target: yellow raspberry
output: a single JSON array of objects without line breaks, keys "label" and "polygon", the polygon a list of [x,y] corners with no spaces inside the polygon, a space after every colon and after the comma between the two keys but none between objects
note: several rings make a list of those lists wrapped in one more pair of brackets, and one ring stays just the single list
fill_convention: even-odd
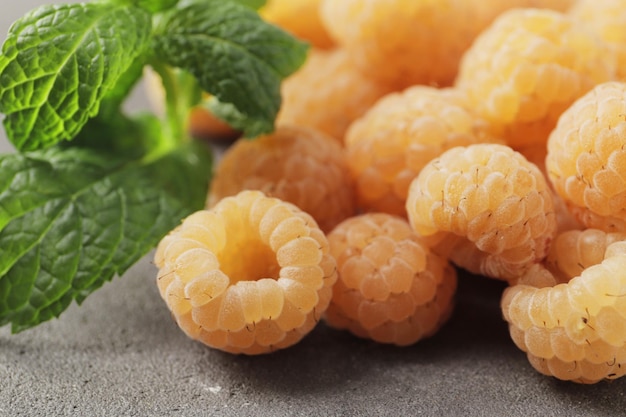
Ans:
[{"label": "yellow raspberry", "polygon": [[[549,187],[552,193],[555,214],[557,222],[557,232],[563,232],[569,230],[576,230],[584,228],[584,227],[574,216],[570,211],[565,202],[556,192],[553,187]],[[520,149],[517,150],[529,161],[534,164],[539,168],[546,179],[548,178],[545,162],[547,154],[547,147],[544,145],[537,145]]]},{"label": "yellow raspberry", "polygon": [[606,250],[610,244],[621,241],[626,240],[626,233],[608,233],[598,229],[585,229],[583,230],[571,230],[559,233],[551,245],[549,253],[544,262],[546,268],[557,278],[558,282],[567,282],[571,279],[582,274],[583,271],[589,267],[599,263],[603,260]]},{"label": "yellow raspberry", "polygon": [[458,147],[448,150],[425,166],[410,186],[406,207],[411,224],[417,232],[430,240],[434,251],[452,260],[456,265],[478,274],[514,282],[530,267],[547,255],[549,244],[556,230],[556,223],[550,190],[545,179],[537,167],[507,146],[496,144],[479,144],[466,147]]},{"label": "yellow raspberry", "polygon": [[268,0],[263,7],[259,9],[259,13],[264,20],[277,25],[300,39],[310,42],[313,47],[320,48],[329,48],[335,45],[321,21],[319,10],[321,0]]},{"label": "yellow raspberry", "polygon": [[[386,1],[364,0],[345,0],[341,1],[327,0],[322,2],[321,13],[323,21],[331,34],[341,46],[347,49],[359,67],[370,76],[380,80],[400,90],[414,84],[431,84],[450,85],[455,75],[459,57],[469,44],[469,28],[474,22],[467,14],[468,8],[465,1],[446,0],[442,1],[422,0],[415,1],[397,0]],[[441,30],[444,26],[448,30]]]},{"label": "yellow raspberry", "polygon": [[615,73],[614,61],[607,52],[606,44],[572,19],[558,12],[536,9],[518,9],[504,12],[478,37],[463,57],[455,85],[467,92],[472,104],[480,115],[501,128],[507,144],[517,150],[534,145],[545,145],[548,136],[563,111],[597,84],[612,80]]},{"label": "yellow raspberry", "polygon": [[626,148],[626,83],[610,82],[599,85],[572,105],[560,118],[557,126],[549,137],[546,164],[549,177],[557,193],[565,200],[575,217],[587,227],[611,231],[626,231]]},{"label": "yellow raspberry", "polygon": [[217,143],[223,143],[227,144],[232,142],[239,137],[241,133],[216,116],[210,111],[202,106],[195,106],[190,112],[188,121],[189,129],[189,133],[196,138],[205,139]]},{"label": "yellow raspberry", "polygon": [[617,62],[617,78],[622,81],[626,81],[626,8],[623,0],[578,0],[568,13],[572,17],[601,37],[606,42],[607,42],[611,52],[615,54]]},{"label": "yellow raspberry", "polygon": [[370,213],[346,219],[328,235],[331,255],[336,258],[339,278],[333,289],[333,296],[324,318],[331,326],[349,331],[359,337],[401,346],[409,345],[434,334],[451,315],[457,280],[456,271],[446,260],[432,253],[404,219],[382,213]]},{"label": "yellow raspberry", "polygon": [[261,191],[244,191],[235,196],[223,199],[213,209],[193,213],[159,243],[155,256],[155,264],[159,269],[157,283],[161,294],[177,323],[188,336],[215,348],[233,353],[256,354],[267,353],[293,345],[312,330],[327,307],[332,295],[332,286],[336,280],[336,262],[329,252],[328,241],[311,216],[289,203],[265,196]]},{"label": "yellow raspberry", "polygon": [[342,220],[354,214],[355,206],[353,185],[345,159],[344,149],[333,139],[312,129],[293,126],[280,126],[271,134],[262,136],[252,140],[240,139],[225,152],[217,167],[211,184],[206,206],[211,207],[224,197],[234,195],[245,189],[260,190],[266,194],[292,203],[313,216],[323,231],[329,231]]},{"label": "yellow raspberry", "polygon": [[484,21],[488,19],[492,20],[504,12],[514,8],[525,8],[548,9],[563,12],[567,11],[579,0],[508,0],[504,1],[500,0],[468,0],[476,10],[479,16],[488,16],[483,18]]},{"label": "yellow raspberry", "polygon": [[286,124],[308,126],[324,132],[343,143],[345,133],[350,123],[362,115],[381,97],[390,92],[390,89],[362,74],[348,58],[344,50],[340,49],[326,51],[313,49],[310,52],[305,63],[299,70],[283,81],[281,88],[283,102],[276,121],[277,125]]},{"label": "yellow raspberry", "polygon": [[489,125],[471,112],[468,106],[466,96],[459,91],[450,88],[440,89],[424,86],[413,86],[400,93],[392,93],[379,100],[365,115],[358,119],[350,126],[345,141],[347,160],[356,185],[356,192],[359,206],[368,211],[377,211],[406,217],[405,204],[410,183],[427,163],[449,148],[477,143],[497,141],[489,131]]},{"label": "yellow raspberry", "polygon": [[553,5],[558,8],[563,8],[572,0],[517,0],[504,2],[500,0],[386,0],[323,0],[320,9],[322,21],[338,44],[347,49],[360,69],[373,78],[378,79],[397,89],[402,89],[415,84],[450,85],[456,76],[460,59],[475,37],[501,12],[506,9],[534,4],[540,7]]},{"label": "yellow raspberry", "polygon": [[[573,234],[563,239],[561,249],[579,249],[572,255],[586,264],[577,267],[571,264],[566,253],[559,253],[559,258],[565,264],[559,264],[564,275],[575,273],[577,269],[583,271],[566,282],[541,288],[531,285],[515,285],[504,290],[501,303],[504,318],[509,324],[509,330],[514,343],[526,353],[532,366],[541,373],[561,379],[584,383],[594,383],[604,379],[614,379],[623,376],[626,372],[626,273],[626,243],[617,236],[608,236],[602,231],[594,231],[589,234]],[[605,252],[599,255],[599,244],[606,247]],[[533,273],[546,273],[538,268]],[[524,281],[533,281],[532,277]]]}]

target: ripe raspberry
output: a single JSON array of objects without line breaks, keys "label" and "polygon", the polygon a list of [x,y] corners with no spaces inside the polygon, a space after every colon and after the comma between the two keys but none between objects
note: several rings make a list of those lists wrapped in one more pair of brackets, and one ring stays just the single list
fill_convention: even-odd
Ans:
[{"label": "ripe raspberry", "polygon": [[[458,58],[469,43],[465,38],[459,38],[457,31],[452,30],[440,31],[442,27],[465,29],[469,20],[463,2],[445,1],[435,2],[395,0],[385,2],[370,0],[350,0],[338,1],[329,0],[322,1],[321,10],[322,20],[331,34],[340,45],[348,50],[358,66],[369,76],[387,83],[395,89],[402,89],[415,84],[450,84],[455,74]],[[449,3],[458,3],[459,9],[451,7]]]},{"label": "ripe raspberry", "polygon": [[504,1],[500,0],[468,0],[477,11],[480,16],[488,15],[492,20],[504,12],[514,8],[526,8],[547,9],[562,12],[568,11],[578,0],[508,0]]},{"label": "ripe raspberry", "polygon": [[578,0],[568,13],[572,17],[588,28],[609,44],[610,51],[615,54],[617,62],[617,78],[622,81],[626,81],[626,10],[623,0]]},{"label": "ripe raspberry", "polygon": [[[549,187],[552,193],[555,214],[557,222],[557,232],[563,232],[569,230],[576,230],[581,229],[584,227],[573,215],[568,208],[565,202],[556,192],[553,187]],[[546,179],[548,178],[545,162],[547,154],[547,147],[543,145],[537,145],[517,150],[529,161],[534,164],[539,168]]]},{"label": "ripe raspberry", "polygon": [[550,3],[559,8],[564,7],[573,0],[517,0],[504,2],[500,0],[410,0],[389,0],[385,1],[371,0],[322,0],[320,11],[322,20],[331,35],[339,45],[347,49],[359,68],[369,76],[382,81],[396,89],[403,89],[411,85],[426,84],[445,86],[452,84],[462,55],[477,35],[503,10],[533,4],[541,8]]},{"label": "ripe raspberry", "polygon": [[596,229],[587,229],[583,230],[571,230],[559,233],[551,245],[549,253],[545,261],[545,267],[556,277],[558,282],[567,282],[571,279],[579,275],[590,266],[598,264],[603,260],[605,252],[610,244],[621,241],[626,240],[626,233],[609,233]]},{"label": "ripe raspberry", "polygon": [[[570,380],[581,383],[594,383],[604,379],[615,379],[626,374],[626,301],[624,297],[626,289],[626,241],[619,240],[608,245],[600,262],[588,267],[568,282],[541,288],[530,285],[515,285],[504,290],[501,305],[504,317],[508,323],[511,336],[516,345],[526,353],[532,366],[541,373],[565,380]],[[575,255],[590,262],[598,259],[596,243],[614,240],[597,230],[587,236],[568,237],[562,242],[566,247],[579,246],[581,252]],[[567,262],[563,271],[566,276],[577,269]],[[559,258],[564,261],[568,254],[561,253]],[[583,254],[587,250],[593,251],[592,255]]]},{"label": "ripe raspberry", "polygon": [[263,7],[259,10],[259,14],[267,21],[281,27],[295,36],[303,40],[310,42],[313,47],[320,48],[329,48],[335,45],[321,21],[319,10],[321,0],[268,0]]},{"label": "ripe raspberry", "polygon": [[160,242],[155,255],[155,262],[159,270],[157,283],[161,294],[179,325],[187,335],[208,345],[231,353],[260,354],[291,346],[311,331],[327,307],[332,295],[332,286],[336,280],[336,261],[330,256],[327,239],[310,216],[293,205],[267,196],[258,191],[243,191],[236,196],[223,199],[213,209],[196,212],[185,219],[182,224]]},{"label": "ripe raspberry", "polygon": [[455,269],[444,259],[430,252],[404,219],[382,213],[369,213],[345,220],[328,235],[331,253],[337,260],[339,278],[333,289],[333,296],[324,318],[331,326],[349,331],[359,337],[402,346],[412,344],[435,333],[451,315],[457,279]]},{"label": "ripe raspberry", "polygon": [[369,211],[377,211],[406,217],[405,204],[410,183],[427,163],[449,148],[477,143],[497,141],[488,130],[488,124],[474,115],[469,109],[465,95],[454,89],[440,89],[424,86],[414,86],[400,93],[392,93],[379,100],[366,114],[351,125],[345,138],[347,160],[356,185],[356,191],[359,207]]},{"label": "ripe raspberry", "polygon": [[430,240],[433,250],[443,256],[450,258],[456,265],[478,274],[514,282],[531,266],[547,255],[549,243],[555,233],[556,225],[551,194],[545,179],[537,167],[507,146],[495,144],[478,144],[465,147],[458,147],[448,150],[425,166],[410,187],[406,206],[410,223],[416,231]]},{"label": "ripe raspberry", "polygon": [[209,110],[201,106],[197,106],[191,110],[188,121],[190,134],[194,137],[205,139],[217,142],[223,142],[227,143],[235,140],[239,137],[241,133],[217,117]]},{"label": "ripe raspberry", "polygon": [[314,49],[310,52],[304,65],[295,73],[283,81],[281,88],[283,101],[276,122],[278,124],[289,124],[307,126],[320,130],[335,138],[342,143],[346,131],[350,123],[365,113],[379,98],[388,93],[390,89],[368,78],[359,72],[343,50],[339,49],[328,51]]},{"label": "ripe raspberry", "polygon": [[549,177],[556,191],[567,203],[575,217],[587,227],[611,231],[626,231],[626,119],[626,83],[611,82],[599,85],[572,105],[560,118],[557,126],[549,137],[546,164]]},{"label": "ripe raspberry", "polygon": [[313,216],[324,231],[330,231],[336,224],[355,213],[354,192],[343,149],[334,139],[312,129],[293,126],[281,126],[272,133],[252,140],[240,139],[225,152],[217,168],[211,184],[207,205],[212,206],[224,197],[234,195],[245,189],[261,190],[266,194],[292,203]]},{"label": "ripe raspberry", "polygon": [[577,99],[597,84],[614,79],[615,62],[607,52],[607,45],[594,35],[563,14],[548,10],[532,9],[517,9],[502,13],[476,40],[463,57],[455,85],[466,91],[479,114],[501,129],[508,145],[518,150],[533,145],[544,145],[560,114]]}]

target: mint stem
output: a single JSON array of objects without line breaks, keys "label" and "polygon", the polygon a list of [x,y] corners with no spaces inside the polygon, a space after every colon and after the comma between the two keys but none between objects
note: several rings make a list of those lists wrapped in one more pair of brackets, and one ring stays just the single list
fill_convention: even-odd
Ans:
[{"label": "mint stem", "polygon": [[197,81],[194,76],[182,70],[160,63],[151,63],[152,67],[161,78],[165,94],[165,114],[163,138],[163,147],[160,151],[167,151],[177,147],[182,143],[191,141],[188,123],[190,110],[201,102],[202,93]]}]

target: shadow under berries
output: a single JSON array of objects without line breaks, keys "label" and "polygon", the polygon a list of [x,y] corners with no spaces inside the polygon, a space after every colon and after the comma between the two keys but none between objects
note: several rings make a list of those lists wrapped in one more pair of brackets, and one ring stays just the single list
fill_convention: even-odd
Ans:
[{"label": "shadow under berries", "polygon": [[289,348],[258,356],[234,355],[210,349],[201,362],[207,361],[206,367],[214,367],[217,363],[223,367],[230,367],[232,381],[245,381],[246,385],[253,386],[255,390],[270,394],[274,392],[296,396],[303,394],[322,393],[329,391],[336,391],[337,387],[345,385],[348,379],[359,379],[367,372],[360,362],[361,356],[359,347],[361,341],[321,323],[299,343]]},{"label": "shadow under berries", "polygon": [[333,329],[322,322],[297,345],[269,354],[256,356],[234,355],[208,349],[201,362],[208,361],[207,366],[218,366],[235,368],[231,380],[243,380],[257,389],[294,395],[315,392],[330,392],[351,384],[359,385],[358,381],[371,379],[383,375],[394,380],[393,369],[405,371],[411,368],[411,373],[418,379],[422,373],[434,377],[449,367],[450,362],[457,361],[465,366],[475,358],[477,364],[485,358],[485,351],[499,350],[500,354],[497,360],[508,361],[513,357],[524,367],[526,359],[511,342],[499,309],[499,298],[505,284],[478,277],[461,277],[457,299],[457,307],[451,318],[438,333],[411,346],[403,347],[382,344],[358,338],[345,331]]},{"label": "shadow under berries", "polygon": [[581,384],[550,378],[543,377],[544,381],[546,400],[555,401],[568,405],[573,408],[581,407],[597,416],[610,416],[621,415],[626,405],[626,397],[624,393],[626,390],[626,379],[622,378],[611,381],[603,381],[590,385]]},{"label": "shadow under berries", "polygon": [[269,354],[256,356],[234,355],[207,348],[198,356],[196,377],[219,382],[222,389],[220,398],[230,410],[245,404],[255,404],[265,410],[284,410],[279,403],[287,400],[294,415],[305,415],[314,408],[316,413],[338,415],[354,415],[368,412],[374,403],[378,410],[439,410],[443,415],[447,410],[456,415],[471,414],[477,410],[488,410],[491,415],[525,415],[531,409],[559,410],[569,415],[592,412],[596,415],[614,415],[626,398],[621,395],[626,379],[589,386],[562,382],[539,374],[529,364],[524,353],[517,348],[511,340],[499,308],[500,299],[505,283],[480,277],[461,275],[455,312],[446,325],[434,336],[407,347],[396,347],[358,338],[345,331],[337,330],[321,323],[297,345]]}]

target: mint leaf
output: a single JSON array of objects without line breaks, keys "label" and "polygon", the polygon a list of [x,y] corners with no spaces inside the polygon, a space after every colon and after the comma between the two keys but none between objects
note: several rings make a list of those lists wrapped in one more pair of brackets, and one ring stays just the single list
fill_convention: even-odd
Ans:
[{"label": "mint leaf", "polygon": [[12,331],[18,332],[57,316],[75,299],[78,303],[116,274],[121,274],[158,243],[161,237],[176,226],[185,215],[203,207],[211,168],[210,155],[207,150],[190,147],[179,149],[147,163],[114,157],[101,151],[73,147],[62,149],[56,147],[41,151],[0,157],[0,326],[12,322]]},{"label": "mint leaf", "polygon": [[[265,0],[232,0],[238,3],[246,6],[255,10],[257,10],[264,6],[267,1]],[[196,0],[189,0],[192,1],[198,1]],[[188,1],[186,0],[181,0],[184,1]]]},{"label": "mint leaf", "polygon": [[120,111],[123,103],[130,94],[142,77],[144,68],[146,61],[145,57],[137,57],[131,64],[124,73],[120,75],[117,81],[112,88],[108,90],[101,100],[98,116],[103,114],[107,115]]},{"label": "mint leaf", "polygon": [[[264,6],[267,2],[266,0],[231,0],[233,1],[240,4],[253,9],[257,10]],[[200,2],[205,0],[180,0],[179,3],[182,7],[195,2]]]},{"label": "mint leaf", "polygon": [[67,147],[81,146],[118,155],[124,155],[128,158],[139,158],[143,155],[160,147],[163,141],[163,128],[161,120],[149,113],[143,113],[130,117],[124,114],[118,109],[97,116],[89,120],[75,139],[70,143],[63,143],[58,146]]},{"label": "mint leaf", "polygon": [[257,10],[264,6],[266,2],[266,0],[235,0],[242,4],[254,9]]},{"label": "mint leaf", "polygon": [[173,7],[177,4],[179,0],[133,0],[136,5],[152,12],[158,12],[169,9],[169,8]]},{"label": "mint leaf", "polygon": [[48,147],[64,140],[71,140],[89,119],[97,114],[101,98],[114,86],[121,74],[125,73],[135,59],[148,45],[151,32],[151,16],[149,12],[137,7],[104,2],[52,6],[44,6],[34,10],[14,23],[2,48],[0,59],[0,112],[5,114],[4,125],[8,137],[19,150],[33,150]]},{"label": "mint leaf", "polygon": [[155,33],[154,47],[157,57],[170,65],[187,70],[197,78],[201,88],[214,96],[226,109],[217,113],[232,126],[243,131],[246,136],[255,136],[272,131],[274,127],[274,120],[281,105],[280,84],[283,79],[298,69],[306,57],[307,46],[273,25],[265,23],[254,10],[232,1],[222,0],[198,0],[184,2],[166,16]]}]

